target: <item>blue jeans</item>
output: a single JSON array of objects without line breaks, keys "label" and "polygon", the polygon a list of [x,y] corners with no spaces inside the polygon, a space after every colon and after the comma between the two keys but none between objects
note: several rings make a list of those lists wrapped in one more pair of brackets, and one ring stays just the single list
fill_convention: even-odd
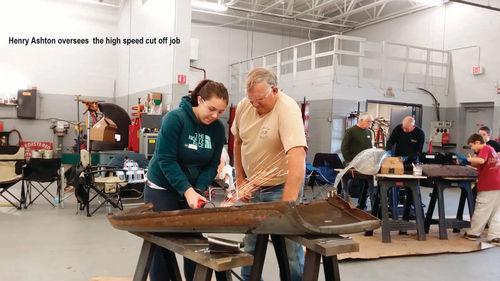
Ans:
[{"label": "blue jeans", "polygon": [[[291,276],[291,281],[298,281],[302,280],[303,269],[304,265],[304,253],[301,245],[285,239],[286,251],[287,253]],[[262,187],[253,194],[254,198],[250,199],[250,203],[281,201],[283,193],[284,185],[279,185],[272,187]],[[249,253],[254,254],[255,250],[257,235],[253,234],[246,234],[244,240],[244,250]],[[241,272],[241,276],[245,281],[249,280],[252,266],[243,266]],[[301,199],[302,190],[297,198]]]},{"label": "blue jeans", "polygon": [[[190,209],[183,197],[176,191],[171,188],[164,190],[152,189],[146,184],[144,191],[144,198],[145,203],[153,203],[155,212],[176,210],[183,209]],[[150,280],[153,281],[174,280],[174,274],[171,267],[167,266],[168,262],[169,251],[161,247],[156,247],[153,256],[149,273]],[[189,281],[193,280],[196,264],[192,261],[184,257],[184,274],[187,280]]]}]

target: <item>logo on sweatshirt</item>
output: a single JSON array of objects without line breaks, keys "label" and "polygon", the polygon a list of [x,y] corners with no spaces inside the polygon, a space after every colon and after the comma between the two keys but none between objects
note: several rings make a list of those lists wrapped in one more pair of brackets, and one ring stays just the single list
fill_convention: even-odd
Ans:
[{"label": "logo on sweatshirt", "polygon": [[189,139],[192,143],[188,145],[195,146],[198,148],[212,149],[211,137],[207,135],[199,133],[195,133],[195,135],[189,135]]}]

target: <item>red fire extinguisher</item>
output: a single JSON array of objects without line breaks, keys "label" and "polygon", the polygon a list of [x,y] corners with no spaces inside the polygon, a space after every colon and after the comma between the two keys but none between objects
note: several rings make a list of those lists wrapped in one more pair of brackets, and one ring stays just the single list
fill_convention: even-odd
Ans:
[{"label": "red fire extinguisher", "polygon": [[448,144],[449,142],[450,135],[449,134],[445,128],[444,134],[443,132],[442,137],[442,144]]}]

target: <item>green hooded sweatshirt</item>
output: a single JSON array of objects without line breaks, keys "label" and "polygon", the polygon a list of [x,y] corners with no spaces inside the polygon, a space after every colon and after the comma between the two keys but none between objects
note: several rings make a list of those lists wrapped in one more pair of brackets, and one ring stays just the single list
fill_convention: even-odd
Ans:
[{"label": "green hooded sweatshirt", "polygon": [[215,178],[220,159],[225,136],[224,126],[220,120],[216,120],[209,125],[206,125],[197,120],[192,107],[189,96],[183,97],[179,107],[166,114],[162,119],[162,124],[158,137],[155,152],[150,162],[147,175],[148,180],[157,185],[165,188],[170,187],[178,191],[182,197],[185,191],[191,187],[204,191]]}]

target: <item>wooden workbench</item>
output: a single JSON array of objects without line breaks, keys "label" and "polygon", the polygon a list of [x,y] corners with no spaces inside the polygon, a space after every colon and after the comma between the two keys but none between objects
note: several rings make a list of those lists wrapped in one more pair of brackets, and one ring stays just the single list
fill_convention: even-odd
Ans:
[{"label": "wooden workbench", "polygon": [[[172,270],[175,274],[174,280],[182,281],[174,252],[197,263],[193,281],[210,281],[214,270],[218,281],[232,280],[231,269],[238,267],[252,265],[251,280],[260,280],[265,259],[269,235],[258,235],[254,261],[254,256],[243,252],[232,254],[211,254],[207,251],[208,247],[208,242],[206,238],[196,235],[135,232],[130,232],[144,239],[139,259],[134,276],[134,281],[145,281],[148,275],[155,247],[162,247],[173,252],[168,259]],[[287,260],[286,250],[284,246],[284,239],[288,239],[306,247],[304,271],[302,281],[314,281],[318,280],[320,262],[323,258],[325,280],[340,281],[340,276],[337,255],[343,253],[359,251],[359,244],[350,239],[336,235],[322,236],[290,236],[272,235],[280,269],[280,278],[284,281],[290,280],[290,275]]]},{"label": "wooden workbench", "polygon": [[325,280],[329,280],[340,281],[340,271],[339,271],[337,255],[343,253],[359,251],[359,244],[351,239],[338,236],[326,236],[322,237],[314,236],[285,236],[289,239],[306,247],[306,252],[304,270],[302,280],[305,281],[314,281],[318,280],[320,262],[323,258],[323,265]]},{"label": "wooden workbench", "polygon": [[[139,259],[134,276],[133,281],[146,281],[153,256],[154,249],[159,246],[185,257],[197,263],[193,281],[210,281],[214,270],[217,274],[217,281],[231,280],[231,269],[238,267],[252,265],[253,263],[253,255],[242,252],[233,254],[225,253],[211,254],[208,250],[208,242],[206,238],[187,234],[170,234],[158,233],[136,232],[130,232],[144,239]],[[172,255],[168,257],[169,265],[175,273],[175,281],[182,281],[175,256],[172,252]]]},{"label": "wooden workbench", "polygon": [[[337,235],[319,236],[300,236],[292,235],[294,236],[271,235],[280,271],[280,281],[287,281],[291,280],[289,267],[287,261],[288,261],[284,239],[288,239],[306,247],[304,270],[302,278],[303,281],[314,281],[318,280],[319,270],[319,266],[322,258],[324,268],[325,280],[329,280],[340,281],[340,274],[338,265],[337,254],[351,252],[359,251],[359,244],[349,238],[345,238]],[[269,239],[269,235],[260,233],[257,237],[256,246],[254,254],[254,260],[249,280],[254,281],[261,280],[262,271],[265,261],[267,246]]]},{"label": "wooden workbench", "polygon": [[[375,176],[377,180],[377,196],[373,205],[372,215],[377,216],[380,211],[382,219],[382,241],[385,243],[391,243],[390,231],[396,230],[401,231],[416,229],[418,240],[425,241],[425,227],[423,207],[422,207],[420,191],[420,180],[427,178],[424,176],[417,176],[410,174],[376,174]],[[403,216],[403,220],[399,220],[397,213],[397,196],[395,196],[399,187],[403,187],[409,189],[409,198],[412,199],[415,212],[415,223],[409,221],[410,206],[410,202],[406,202],[405,207],[405,211]],[[390,221],[388,207],[389,202],[388,197],[388,192],[391,188],[393,197],[391,201],[391,207],[393,214]],[[372,235],[374,231],[368,231],[365,235]]]}]

